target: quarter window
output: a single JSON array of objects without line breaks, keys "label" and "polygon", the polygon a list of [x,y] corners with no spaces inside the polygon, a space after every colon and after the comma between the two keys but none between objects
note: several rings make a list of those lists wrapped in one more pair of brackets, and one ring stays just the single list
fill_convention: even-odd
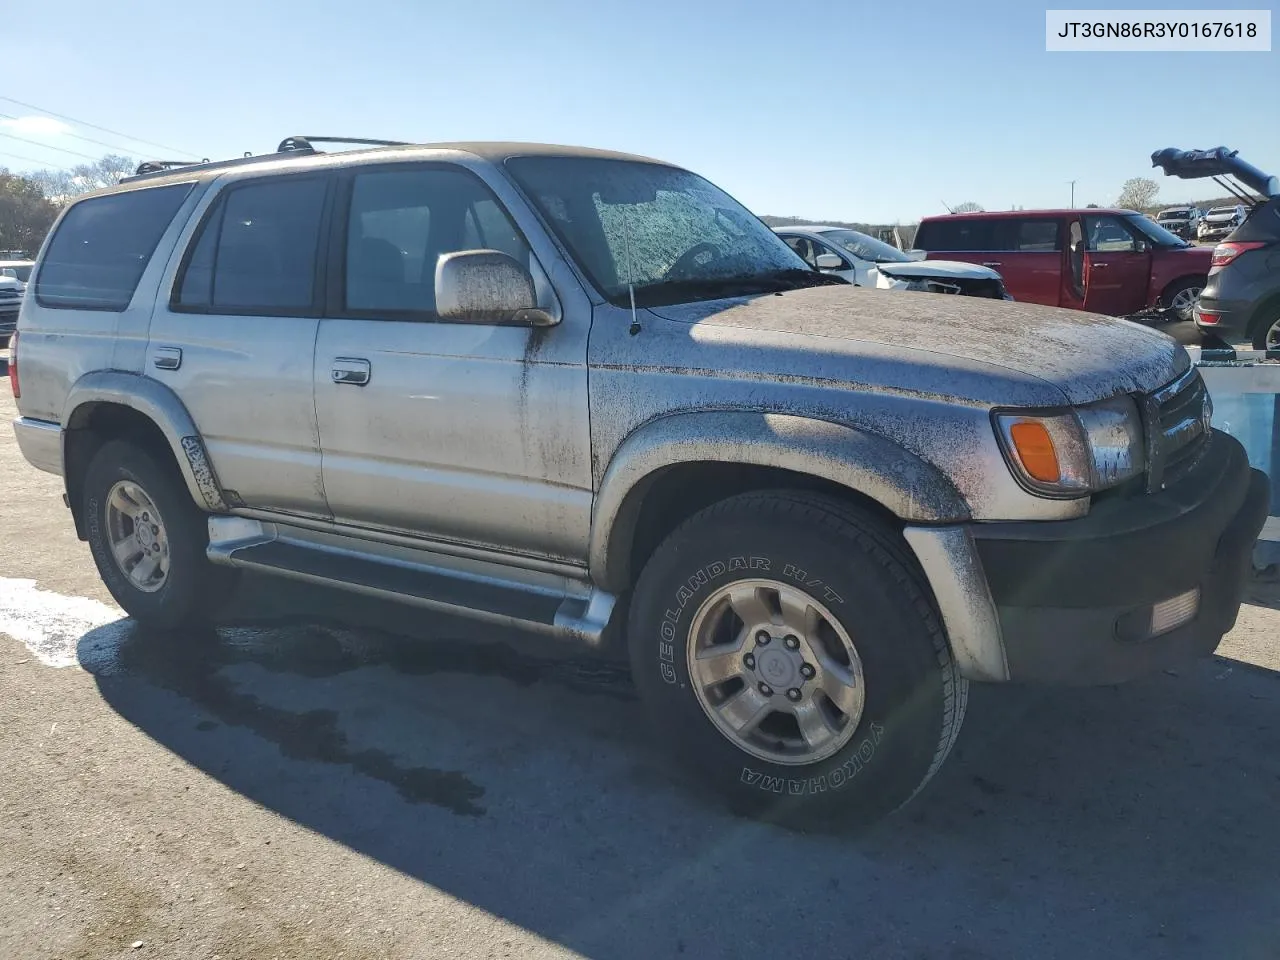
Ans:
[{"label": "quarter window", "polygon": [[53,237],[38,272],[35,295],[42,307],[100,310],[120,312],[126,309],[162,235],[192,188],[192,183],[127,191],[78,202],[68,210]]},{"label": "quarter window", "polygon": [[282,178],[233,188],[221,198],[203,225],[190,255],[179,288],[176,306],[213,311],[296,314],[310,309],[315,301],[316,261],[326,189],[325,180]]}]

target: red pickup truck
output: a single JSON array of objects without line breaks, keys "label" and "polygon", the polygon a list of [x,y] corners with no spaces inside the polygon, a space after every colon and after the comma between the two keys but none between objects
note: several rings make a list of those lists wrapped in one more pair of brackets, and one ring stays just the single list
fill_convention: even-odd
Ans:
[{"label": "red pickup truck", "polygon": [[1050,210],[966,213],[926,218],[920,224],[914,246],[936,256],[981,264],[999,271],[1013,299],[1124,317],[1156,304],[1174,309],[1180,319],[1191,321],[1193,308],[1209,272],[1213,249],[1189,244],[1141,214],[1130,210],[1089,208]]}]

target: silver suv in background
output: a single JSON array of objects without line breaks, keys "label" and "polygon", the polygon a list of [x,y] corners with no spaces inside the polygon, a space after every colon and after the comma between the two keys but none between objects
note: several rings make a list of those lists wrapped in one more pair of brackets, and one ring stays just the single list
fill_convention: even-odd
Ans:
[{"label": "silver suv in background", "polygon": [[0,260],[0,349],[6,347],[16,326],[20,305],[35,262],[27,260]]},{"label": "silver suv in background", "polygon": [[1190,241],[1196,239],[1196,234],[1204,212],[1193,206],[1183,206],[1163,209],[1156,214],[1155,222],[1178,237]]},{"label": "silver suv in background", "polygon": [[1234,621],[1254,540],[1267,512],[1267,485],[1235,440],[1209,428],[1210,400],[1184,349],[1161,333],[1115,320],[996,300],[895,294],[858,288],[814,271],[753,215],[706,180],[670,164],[611,152],[525,144],[455,143],[324,153],[293,137],[275,155],[150,172],[69,205],[46,242],[22,313],[12,363],[19,445],[30,463],[63,476],[72,517],[112,595],[142,624],[171,629],[215,614],[241,570],[272,573],[509,625],[629,657],[636,685],[665,744],[739,809],[797,820],[874,818],[909,800],[941,766],[960,731],[970,681],[1113,683],[1213,650]]}]

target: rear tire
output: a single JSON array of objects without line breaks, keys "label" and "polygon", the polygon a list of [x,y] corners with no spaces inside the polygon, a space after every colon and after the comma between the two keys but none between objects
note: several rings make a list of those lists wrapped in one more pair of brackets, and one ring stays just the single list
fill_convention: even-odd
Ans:
[{"label": "rear tire", "polygon": [[966,709],[968,686],[954,662],[927,584],[897,532],[871,515],[839,500],[788,491],[743,494],[703,510],[674,531],[647,562],[636,588],[630,612],[629,644],[634,680],[659,734],[672,751],[738,811],[806,825],[836,817],[843,822],[871,822],[909,801],[940,768],[956,739]]},{"label": "rear tire", "polygon": [[1250,333],[1253,349],[1262,350],[1280,348],[1280,305],[1272,305],[1265,308],[1252,323]]},{"label": "rear tire", "polygon": [[1195,303],[1207,282],[1207,278],[1197,277],[1177,281],[1166,288],[1161,297],[1162,306],[1176,311],[1178,320],[1184,322],[1193,321]]},{"label": "rear tire", "polygon": [[140,623],[163,630],[205,621],[220,608],[236,584],[236,571],[210,563],[205,552],[208,544],[207,514],[197,507],[176,467],[135,444],[118,440],[105,443],[94,456],[85,474],[82,502],[90,549],[104,583],[121,607]]}]

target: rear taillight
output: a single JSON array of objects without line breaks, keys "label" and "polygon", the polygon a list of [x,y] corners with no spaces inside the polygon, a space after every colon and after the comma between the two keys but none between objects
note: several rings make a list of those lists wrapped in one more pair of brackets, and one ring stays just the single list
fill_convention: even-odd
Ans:
[{"label": "rear taillight", "polygon": [[9,344],[8,375],[13,397],[16,399],[20,397],[20,386],[18,368],[18,334],[16,330],[11,336]]},{"label": "rear taillight", "polygon": [[1251,241],[1247,242],[1228,242],[1219,244],[1214,248],[1210,266],[1214,268],[1226,266],[1243,253],[1266,246],[1264,242]]}]

